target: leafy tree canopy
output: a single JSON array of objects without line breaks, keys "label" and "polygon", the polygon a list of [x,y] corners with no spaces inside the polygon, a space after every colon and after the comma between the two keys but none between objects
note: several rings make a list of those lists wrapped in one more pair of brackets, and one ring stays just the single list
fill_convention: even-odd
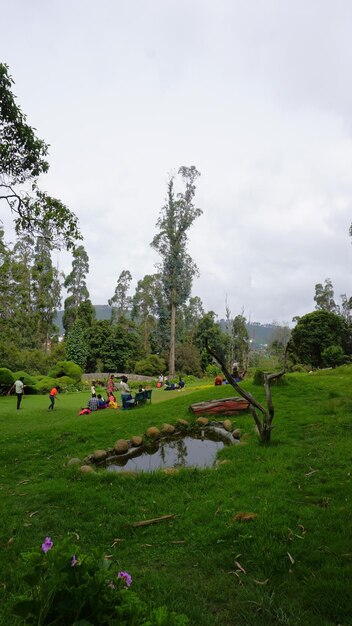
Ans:
[{"label": "leafy tree canopy", "polygon": [[304,364],[309,364],[314,367],[323,367],[325,363],[323,356],[325,350],[333,346],[340,346],[344,354],[351,354],[351,332],[346,322],[341,316],[325,310],[320,310],[305,315],[299,319],[296,326],[292,331],[291,338],[289,344],[289,354],[295,361]]},{"label": "leafy tree canopy", "polygon": [[34,235],[50,233],[50,240],[55,247],[61,247],[64,243],[67,248],[73,248],[76,240],[82,238],[79,231],[77,217],[59,200],[50,196],[45,192],[39,189],[37,180],[40,175],[48,172],[49,166],[47,159],[48,146],[44,141],[36,137],[35,130],[28,125],[25,116],[18,105],[12,91],[13,80],[9,74],[8,65],[0,63],[0,199],[6,202],[15,217],[15,228],[17,233],[28,232]]}]

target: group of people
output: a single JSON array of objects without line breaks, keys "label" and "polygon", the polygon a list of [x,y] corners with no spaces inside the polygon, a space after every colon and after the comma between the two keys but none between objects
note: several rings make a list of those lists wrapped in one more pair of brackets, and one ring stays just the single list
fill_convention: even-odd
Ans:
[{"label": "group of people", "polygon": [[[22,400],[25,394],[24,391],[26,385],[24,383],[24,377],[19,377],[19,379],[14,382],[7,394],[10,395],[14,389],[17,400],[17,410],[20,410]],[[55,386],[50,390],[49,397],[50,403],[47,411],[54,410],[55,400],[59,391],[60,391],[60,386]]]},{"label": "group of people", "polygon": [[[240,374],[239,369],[239,363],[235,362],[232,367],[232,376],[233,380],[237,383],[242,381],[245,376],[246,372],[245,368]],[[228,384],[228,381],[220,375],[217,375],[214,381],[215,386],[218,386],[224,384]]]},{"label": "group of people", "polygon": [[[128,384],[128,378],[124,375],[119,378],[119,382],[115,382],[115,375],[111,374],[108,379],[106,387],[107,400],[100,394],[96,394],[96,382],[93,380],[91,387],[91,397],[88,402],[87,407],[81,410],[79,414],[86,414],[98,410],[109,408],[117,409],[118,405],[115,393],[117,390],[121,392],[121,399],[123,408],[125,408],[127,402],[133,402],[130,388]],[[139,392],[144,392],[145,390],[142,385],[139,388]]]},{"label": "group of people", "polygon": [[162,373],[158,378],[157,387],[161,388],[163,387],[165,391],[176,390],[180,390],[184,389],[185,385],[185,383],[181,376],[180,375],[179,380],[177,384],[169,381],[167,377],[164,377]]}]

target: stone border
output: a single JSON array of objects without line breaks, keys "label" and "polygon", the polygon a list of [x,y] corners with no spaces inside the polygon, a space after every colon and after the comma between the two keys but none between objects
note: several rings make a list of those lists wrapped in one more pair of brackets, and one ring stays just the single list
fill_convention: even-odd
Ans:
[{"label": "stone border", "polygon": [[[179,419],[175,426],[165,422],[160,429],[156,427],[150,427],[145,431],[144,436],[134,436],[129,440],[121,439],[116,441],[113,447],[108,449],[95,450],[93,453],[84,459],[84,465],[79,458],[73,458],[68,461],[67,466],[80,465],[80,472],[87,473],[94,471],[94,467],[102,467],[108,462],[112,462],[117,459],[127,460],[139,456],[156,442],[160,440],[164,440],[174,435],[184,435],[188,432],[200,432],[204,431],[212,432],[231,445],[240,443],[240,429],[233,430],[233,423],[228,419],[221,421],[211,422],[207,417],[199,417],[195,422],[191,423],[184,419]],[[167,468],[166,469],[171,470],[174,468]]]}]

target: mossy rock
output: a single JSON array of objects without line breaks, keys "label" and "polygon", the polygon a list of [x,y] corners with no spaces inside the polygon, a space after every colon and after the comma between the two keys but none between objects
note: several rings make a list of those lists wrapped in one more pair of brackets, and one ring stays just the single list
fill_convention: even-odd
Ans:
[{"label": "mossy rock", "polygon": [[209,421],[208,418],[203,417],[199,417],[196,421],[200,426],[204,426],[208,425]]},{"label": "mossy rock", "polygon": [[71,466],[80,465],[81,463],[81,459],[77,458],[72,458],[67,462],[67,466]]},{"label": "mossy rock", "polygon": [[162,426],[162,432],[168,434],[172,434],[175,432],[175,428],[173,425],[166,423],[165,422]]},{"label": "mossy rock", "polygon": [[93,473],[94,471],[93,467],[89,465],[84,465],[80,467],[80,471],[83,473]]},{"label": "mossy rock", "polygon": [[133,436],[131,440],[131,443],[133,447],[138,447],[142,445],[143,443],[143,438],[140,436]]},{"label": "mossy rock", "polygon": [[128,441],[124,439],[119,439],[121,440],[117,440],[114,445],[114,451],[118,454],[123,454],[129,451],[129,446]]},{"label": "mossy rock", "polygon": [[158,438],[160,435],[160,431],[158,428],[154,427],[149,427],[146,431],[146,433],[145,433],[147,437],[154,439]]},{"label": "mossy rock", "polygon": [[106,459],[107,455],[107,454],[106,450],[101,450],[103,449],[94,451],[93,455],[93,459],[96,461],[101,461]]},{"label": "mossy rock", "polygon": [[227,419],[225,421],[224,419],[223,425],[224,429],[228,431],[229,433],[232,429],[232,424],[231,420]]}]

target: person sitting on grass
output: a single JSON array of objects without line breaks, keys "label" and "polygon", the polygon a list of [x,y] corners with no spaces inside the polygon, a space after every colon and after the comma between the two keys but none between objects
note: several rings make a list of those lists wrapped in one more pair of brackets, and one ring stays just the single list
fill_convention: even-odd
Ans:
[{"label": "person sitting on grass", "polygon": [[49,395],[50,403],[49,408],[48,406],[48,411],[50,410],[54,410],[55,399],[56,399],[58,393],[60,388],[59,386],[56,386],[52,388]]},{"label": "person sitting on grass", "polygon": [[88,409],[93,412],[94,411],[98,410],[99,406],[99,401],[95,394],[94,393],[90,399],[89,398],[88,405]]},{"label": "person sitting on grass", "polygon": [[178,390],[180,390],[184,389],[185,385],[185,383],[180,375],[178,385]]},{"label": "person sitting on grass", "polygon": [[167,380],[165,382],[164,390],[166,391],[175,390],[176,388],[176,384],[171,382]]},{"label": "person sitting on grass", "polygon": [[98,403],[98,409],[104,409],[108,407],[108,402],[103,398],[101,394],[99,394],[97,395]]},{"label": "person sitting on grass", "polygon": [[118,407],[115,397],[113,394],[110,394],[108,397],[108,408],[110,408],[117,409]]}]

